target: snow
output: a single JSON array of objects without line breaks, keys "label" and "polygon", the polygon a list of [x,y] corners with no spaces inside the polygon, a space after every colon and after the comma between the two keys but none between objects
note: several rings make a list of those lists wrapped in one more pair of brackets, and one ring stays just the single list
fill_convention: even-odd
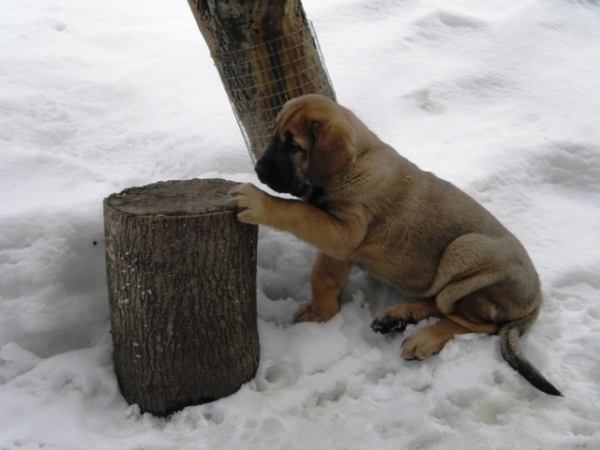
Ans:
[{"label": "snow", "polygon": [[292,324],[293,313],[309,299],[308,277],[316,251],[288,234],[265,228],[259,230],[258,307],[261,356],[257,376],[233,395],[210,404],[187,408],[167,419],[143,415],[120,396],[113,369],[104,265],[102,198],[123,189],[162,180],[213,176],[258,183],[219,77],[186,2],[178,0],[80,2],[73,0],[3,0],[0,6],[0,410],[0,449],[315,449],[600,449],[600,64],[600,3],[595,0],[426,0],[303,0],[305,11],[314,24],[340,102],[352,109],[383,139],[412,161],[461,187],[487,207],[524,242],[542,278],[545,301],[538,323],[520,340],[524,353],[564,393],[564,398],[549,397],[533,389],[502,360],[497,336],[467,335],[452,340],[441,353],[422,362],[405,362],[398,351],[404,335],[385,337],[371,332],[369,322],[380,309],[402,299],[401,294],[355,270],[343,295],[341,313],[325,324]]}]

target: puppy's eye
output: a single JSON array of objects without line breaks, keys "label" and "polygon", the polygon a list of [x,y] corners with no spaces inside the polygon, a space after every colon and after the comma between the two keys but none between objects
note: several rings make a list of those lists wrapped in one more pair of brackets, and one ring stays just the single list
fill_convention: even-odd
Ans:
[{"label": "puppy's eye", "polygon": [[304,151],[301,147],[294,144],[293,144],[289,146],[289,152],[292,154],[296,154]]}]

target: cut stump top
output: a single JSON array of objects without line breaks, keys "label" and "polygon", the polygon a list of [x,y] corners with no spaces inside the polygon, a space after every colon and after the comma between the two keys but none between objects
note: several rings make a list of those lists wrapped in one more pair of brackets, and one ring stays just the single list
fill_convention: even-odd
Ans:
[{"label": "cut stump top", "polygon": [[112,208],[120,212],[138,215],[186,216],[225,212],[229,211],[228,204],[229,199],[228,191],[239,183],[222,179],[192,179],[188,180],[178,180],[158,182],[144,186],[128,188],[117,194],[113,194],[106,199],[107,204]]}]

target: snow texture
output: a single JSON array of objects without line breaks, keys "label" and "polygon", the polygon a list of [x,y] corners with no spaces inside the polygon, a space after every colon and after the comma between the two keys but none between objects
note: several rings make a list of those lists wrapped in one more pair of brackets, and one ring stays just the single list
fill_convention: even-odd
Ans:
[{"label": "snow texture", "polygon": [[340,103],[352,109],[383,139],[420,166],[458,185],[488,208],[524,242],[541,276],[545,301],[538,321],[520,341],[524,353],[565,395],[557,399],[536,391],[501,359],[498,337],[472,334],[453,339],[440,354],[421,362],[406,362],[400,356],[401,335],[386,337],[371,332],[369,322],[380,309],[402,299],[402,295],[356,269],[343,296],[341,313],[325,324],[292,324],[293,313],[311,298],[307,279],[316,251],[288,234],[262,227],[259,235],[258,306],[261,358],[257,376],[232,396],[201,406],[189,407],[165,420],[141,414],[121,398],[113,370],[104,266],[102,198],[122,189],[163,180],[215,176],[258,183],[219,77],[185,0],[109,0],[93,3],[70,0],[2,0],[0,10],[0,450],[343,449],[600,449],[600,3],[596,0],[303,0],[307,14],[314,23]]}]

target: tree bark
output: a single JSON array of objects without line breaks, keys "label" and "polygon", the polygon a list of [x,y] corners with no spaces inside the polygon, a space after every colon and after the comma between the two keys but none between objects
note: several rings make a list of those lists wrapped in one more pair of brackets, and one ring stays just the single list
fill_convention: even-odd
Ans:
[{"label": "tree bark", "polygon": [[106,261],[115,368],[121,391],[129,404],[137,403],[142,411],[164,417],[186,406],[207,402],[232,394],[255,375],[259,357],[259,347],[256,317],[256,267],[257,227],[240,223],[227,207],[227,192],[235,183],[219,180],[187,180],[156,183],[139,188],[132,188],[104,199],[104,217],[106,241]]},{"label": "tree bark", "polygon": [[280,109],[286,101],[304,94],[319,93],[335,100],[335,94],[318,50],[318,46],[307,19],[300,0],[188,0],[193,14],[210,51],[253,156],[258,159],[270,141],[271,135],[270,127]]}]

